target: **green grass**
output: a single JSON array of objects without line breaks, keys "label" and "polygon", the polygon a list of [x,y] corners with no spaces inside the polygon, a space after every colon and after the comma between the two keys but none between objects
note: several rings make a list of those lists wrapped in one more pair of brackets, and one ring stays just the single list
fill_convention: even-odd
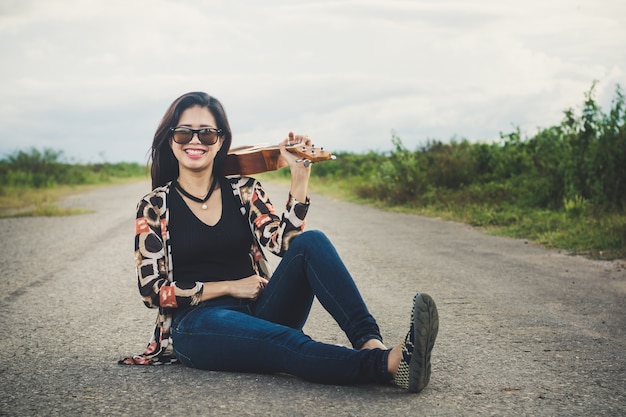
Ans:
[{"label": "green grass", "polygon": [[58,205],[59,201],[68,196],[85,192],[92,190],[98,187],[128,183],[147,179],[145,175],[120,178],[109,178],[92,184],[74,185],[58,185],[45,188],[36,188],[25,186],[0,186],[0,218],[16,217],[57,216],[65,216],[90,213],[88,209],[64,207]]},{"label": "green grass", "polygon": [[67,216],[90,213],[91,211],[85,209],[60,207],[54,203],[43,202],[45,203],[37,203],[33,205],[17,209],[0,210],[0,218],[17,217],[48,217]]},{"label": "green grass", "polygon": [[[464,223],[477,228],[488,234],[525,239],[544,247],[560,249],[572,254],[584,255],[590,258],[607,260],[626,259],[626,214],[595,213],[586,208],[580,208],[576,205],[568,204],[564,210],[556,211],[541,209],[520,208],[510,205],[501,206],[453,203],[421,206],[413,204],[391,204],[375,199],[360,197],[356,191],[361,185],[356,178],[343,179],[331,178],[321,178],[312,176],[309,189],[310,193],[317,193],[345,201],[369,205],[386,210],[410,213]],[[276,183],[289,187],[288,169],[283,171],[266,173],[256,176],[260,181]]]},{"label": "green grass", "polygon": [[100,163],[80,164],[63,162],[62,152],[49,149],[40,150],[32,148],[28,150],[18,150],[0,160],[0,217],[53,216],[61,216],[87,213],[85,209],[61,207],[56,202],[69,195],[84,192],[98,186],[128,182],[147,178],[148,172],[147,167],[137,163]]},{"label": "green grass", "polygon": [[521,217],[519,221],[512,224],[495,229],[492,233],[496,234],[529,239],[544,246],[566,250],[571,253],[585,255],[595,259],[626,259],[626,216],[622,214],[596,215],[592,213],[588,213],[575,217],[571,217],[562,212],[535,211]]}]

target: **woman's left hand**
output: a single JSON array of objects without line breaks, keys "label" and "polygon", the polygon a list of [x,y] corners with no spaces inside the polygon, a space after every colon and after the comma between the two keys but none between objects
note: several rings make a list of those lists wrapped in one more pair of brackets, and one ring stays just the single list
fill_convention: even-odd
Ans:
[{"label": "woman's left hand", "polygon": [[310,164],[305,164],[305,160],[287,150],[285,146],[292,145],[300,145],[310,147],[311,145],[311,141],[309,137],[305,135],[296,135],[292,132],[289,132],[288,137],[283,140],[279,145],[282,158],[288,163],[291,171],[291,186],[290,190],[291,196],[301,203],[307,200],[307,193],[308,183],[311,171]]},{"label": "woman's left hand", "polygon": [[282,158],[286,161],[292,170],[297,169],[303,168],[308,169],[308,167],[304,166],[304,160],[298,156],[288,151],[285,147],[292,145],[300,145],[308,147],[312,146],[311,145],[311,139],[306,135],[297,135],[292,132],[289,132],[288,137],[283,140],[279,145]]}]

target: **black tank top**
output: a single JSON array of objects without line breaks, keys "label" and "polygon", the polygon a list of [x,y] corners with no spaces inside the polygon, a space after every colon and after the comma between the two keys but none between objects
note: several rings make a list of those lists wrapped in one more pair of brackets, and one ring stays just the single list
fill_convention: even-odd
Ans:
[{"label": "black tank top", "polygon": [[181,282],[204,282],[241,279],[254,274],[252,263],[249,253],[252,242],[251,230],[245,217],[240,212],[239,205],[227,180],[220,181],[222,200],[222,214],[218,223],[213,226],[209,226],[196,217],[176,190],[172,188],[169,194],[169,204],[170,216],[168,225],[171,244],[174,280]]}]

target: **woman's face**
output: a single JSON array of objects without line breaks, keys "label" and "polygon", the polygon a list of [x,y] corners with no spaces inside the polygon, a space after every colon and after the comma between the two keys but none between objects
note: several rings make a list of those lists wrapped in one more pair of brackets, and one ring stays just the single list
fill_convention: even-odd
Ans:
[{"label": "woman's face", "polygon": [[[197,134],[194,134],[191,141],[185,144],[179,144],[170,139],[170,146],[174,155],[178,161],[180,172],[187,171],[199,172],[205,170],[211,170],[215,156],[221,147],[223,142],[223,137],[220,137],[216,143],[212,145],[204,145],[198,138]],[[217,128],[217,124],[213,115],[208,108],[199,106],[193,106],[183,111],[176,127],[185,127],[193,129],[210,128]]]}]

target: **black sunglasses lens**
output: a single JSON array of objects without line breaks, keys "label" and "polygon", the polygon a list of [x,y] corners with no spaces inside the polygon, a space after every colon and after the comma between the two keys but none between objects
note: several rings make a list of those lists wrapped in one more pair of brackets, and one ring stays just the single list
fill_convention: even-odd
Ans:
[{"label": "black sunglasses lens", "polygon": [[216,143],[217,139],[217,133],[214,131],[207,130],[203,130],[198,133],[199,140],[203,143],[207,145],[211,145]]},{"label": "black sunglasses lens", "polygon": [[173,138],[176,143],[183,144],[190,142],[192,138],[193,134],[193,132],[189,130],[185,129],[176,129],[173,134]]}]

